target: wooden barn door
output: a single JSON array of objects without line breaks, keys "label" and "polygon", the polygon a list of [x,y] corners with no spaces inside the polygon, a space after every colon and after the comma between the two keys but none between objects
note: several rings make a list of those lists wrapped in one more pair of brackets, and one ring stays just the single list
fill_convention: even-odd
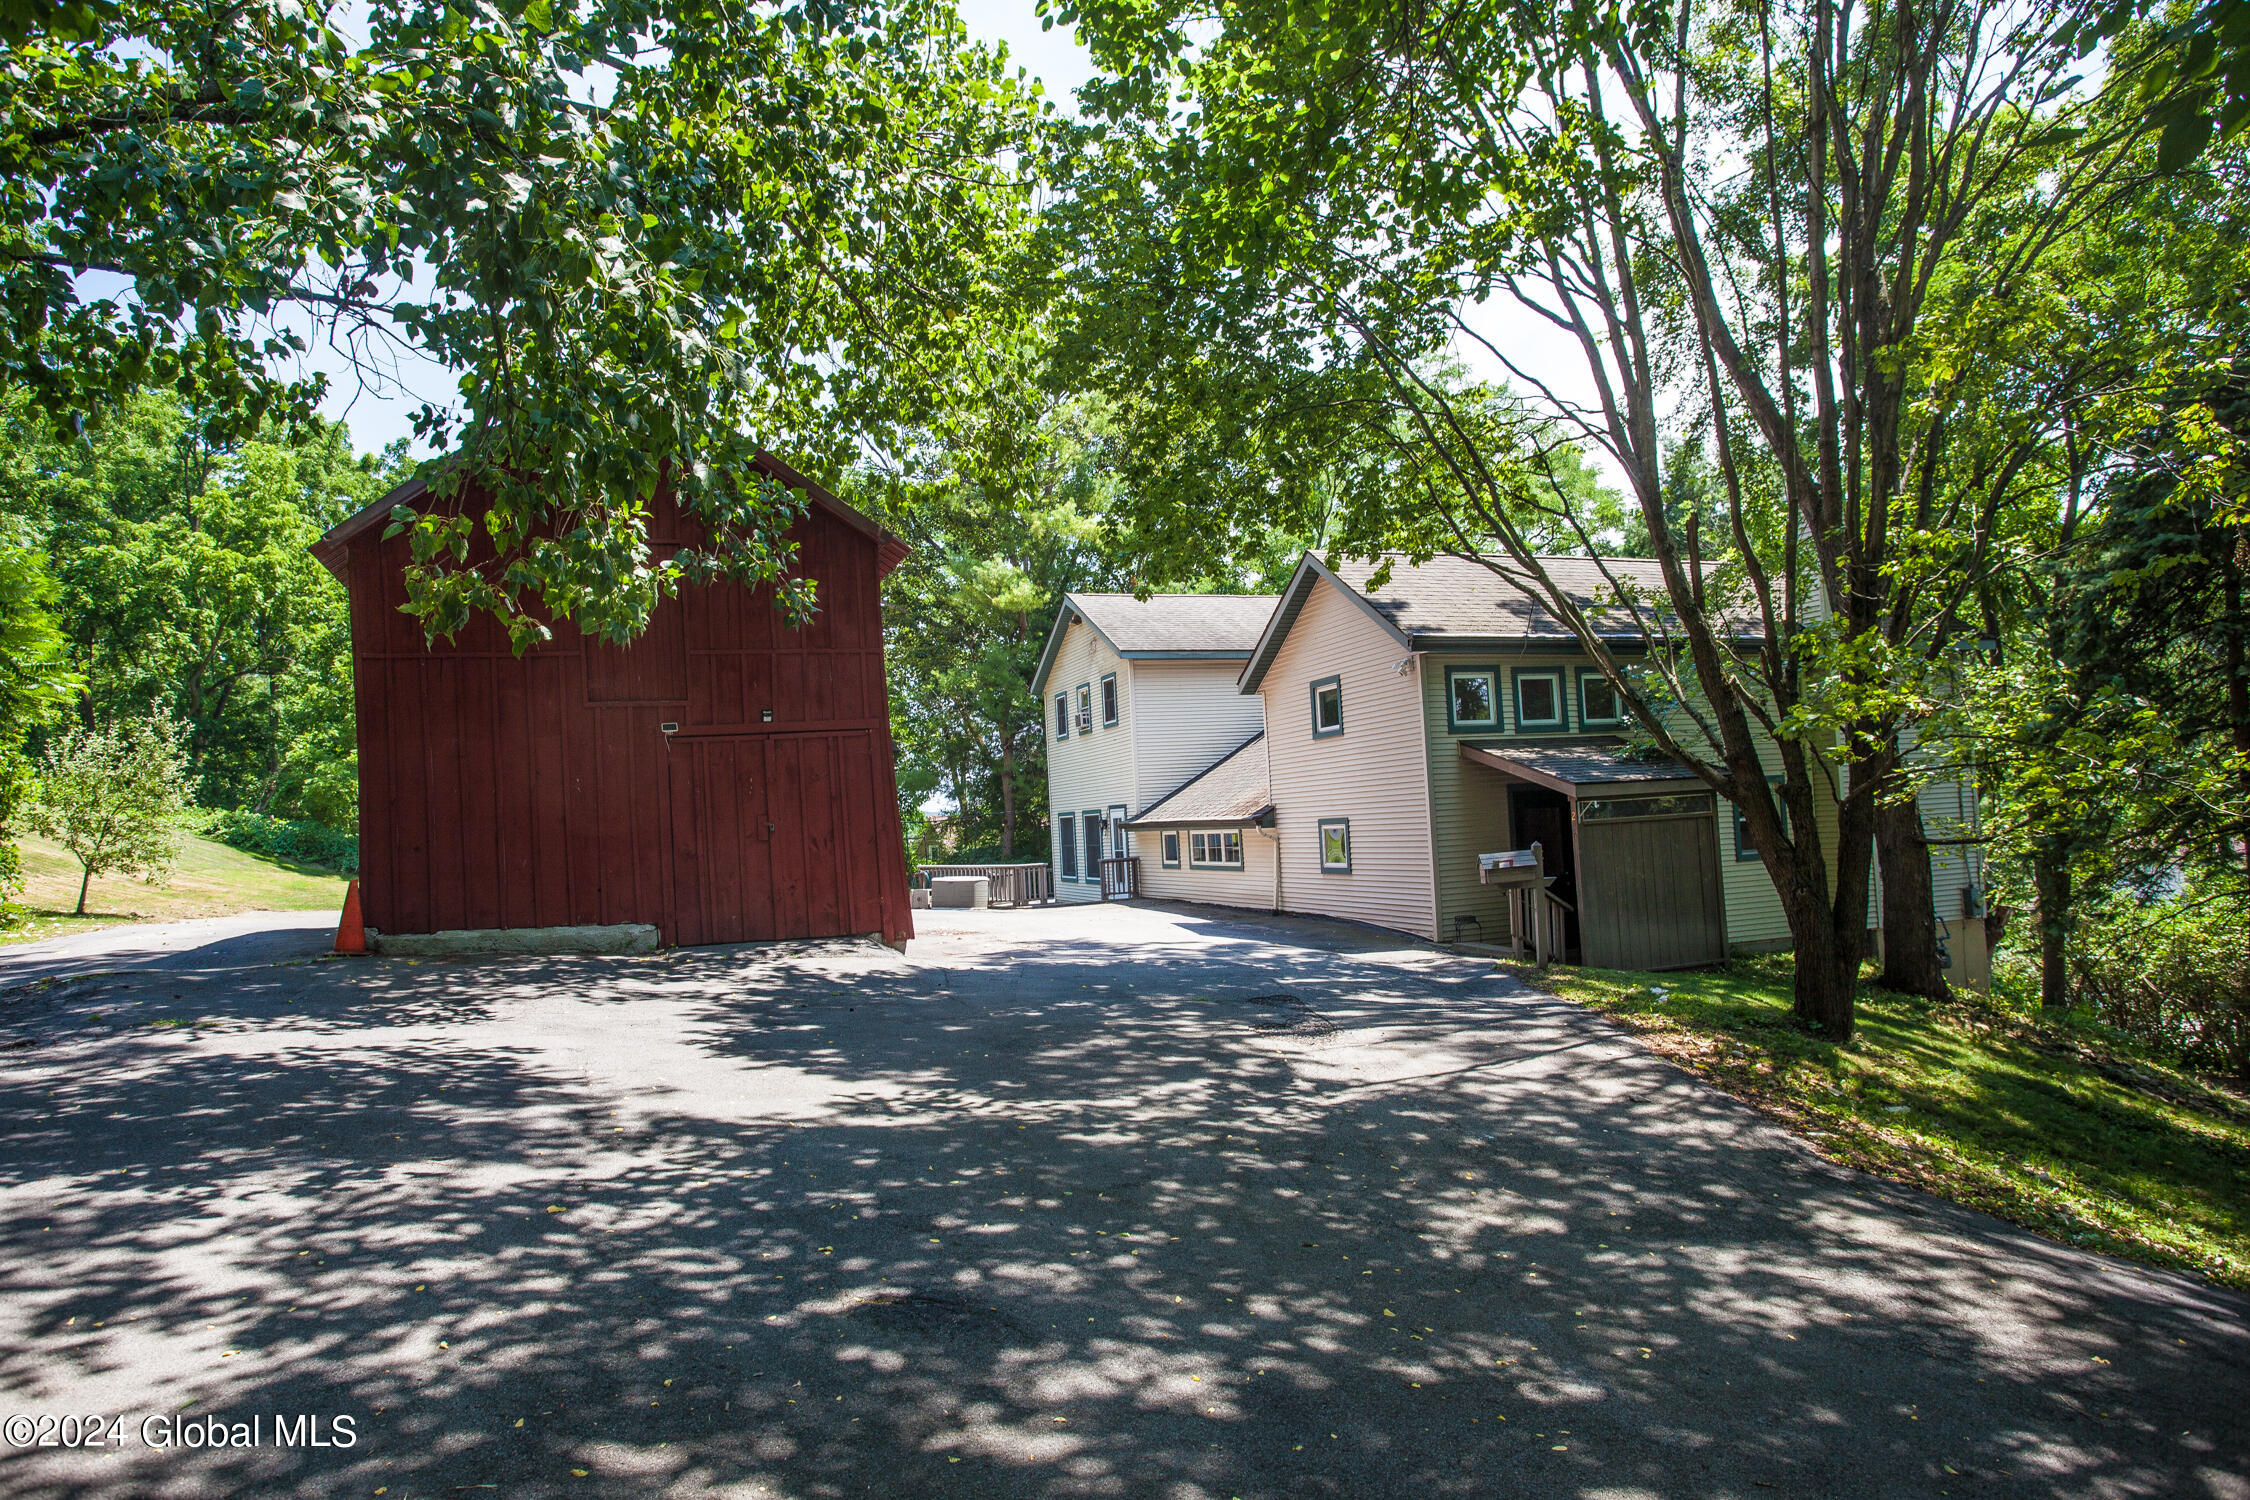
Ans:
[{"label": "wooden barn door", "polygon": [[862,934],[881,931],[876,810],[880,796],[871,734],[860,732],[681,737],[671,752],[674,870],[675,943],[687,945]]}]

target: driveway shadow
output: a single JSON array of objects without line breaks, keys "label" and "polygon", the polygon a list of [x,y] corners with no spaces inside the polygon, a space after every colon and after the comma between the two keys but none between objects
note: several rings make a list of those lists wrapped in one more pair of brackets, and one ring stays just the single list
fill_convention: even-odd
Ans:
[{"label": "driveway shadow", "polygon": [[[2250,1322],[2242,1298],[2035,1239],[1976,1214],[1837,1170],[1576,1009],[1469,963],[1359,935],[1140,908],[933,930],[908,959],[851,944],[477,964],[327,963],[233,973],[139,973],[83,983],[16,1015],[0,1096],[0,1386],[6,1410],[127,1414],[127,1447],[114,1455],[0,1449],[0,1490],[12,1496],[222,1495],[1114,1496],[2244,1494]],[[143,1415],[264,1419],[252,1449],[142,1446]],[[273,1447],[275,1416],[351,1416],[351,1448]]]}]

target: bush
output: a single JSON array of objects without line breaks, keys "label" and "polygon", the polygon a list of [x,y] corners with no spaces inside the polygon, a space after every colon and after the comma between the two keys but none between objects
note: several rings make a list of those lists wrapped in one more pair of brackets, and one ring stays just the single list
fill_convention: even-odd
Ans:
[{"label": "bush", "polygon": [[2108,1026],[2175,1056],[2186,1066],[2250,1077],[2250,914],[2238,893],[2199,894],[2193,886],[2168,900],[2104,911],[2082,925],[2071,946],[2071,966],[2076,998]]},{"label": "bush", "polygon": [[210,820],[210,836],[232,847],[278,860],[322,866],[350,876],[358,871],[358,840],[356,835],[343,833],[318,822],[303,820],[286,820],[247,811],[219,811]]}]

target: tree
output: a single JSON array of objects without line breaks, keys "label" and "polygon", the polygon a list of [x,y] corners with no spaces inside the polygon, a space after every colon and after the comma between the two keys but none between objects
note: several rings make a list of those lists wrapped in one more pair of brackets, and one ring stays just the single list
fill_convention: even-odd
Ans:
[{"label": "tree", "polygon": [[42,542],[61,592],[53,610],[82,678],[80,722],[140,716],[161,705],[180,723],[200,801],[318,819],[350,829],[355,803],[349,631],[343,589],[306,550],[328,527],[386,491],[406,466],[402,451],[381,458],[357,455],[338,424],[272,425],[241,440],[221,440],[228,421],[188,407],[168,393],[144,391],[96,414],[79,442],[56,441],[24,416],[20,397],[0,430],[0,514],[13,515]]},{"label": "tree", "polygon": [[97,874],[131,873],[154,885],[166,877],[178,858],[181,819],[190,806],[185,761],[175,724],[161,711],[147,719],[68,728],[41,755],[37,781],[26,813],[32,829],[59,842],[81,862],[83,872],[76,912],[83,915],[90,881]]},{"label": "tree", "polygon": [[29,779],[30,766],[23,752],[26,735],[59,717],[78,685],[66,659],[66,643],[51,618],[56,589],[39,552],[10,535],[5,516],[0,518],[0,915],[21,887],[20,859],[15,840],[17,816]]},{"label": "tree", "polygon": [[[2018,371],[1976,357],[2069,230],[2113,206],[2133,167],[2132,134],[2074,91],[2072,53],[2046,39],[2050,19],[1975,0],[1921,9],[1818,0],[1755,9],[1702,0],[1609,9],[1494,0],[1444,7],[1260,0],[1228,8],[1214,34],[1172,7],[1089,0],[1060,6],[1113,75],[1089,95],[1107,118],[1079,144],[1077,192],[1056,216],[1058,252],[1079,276],[1077,370],[1154,413],[1148,452],[1183,456],[1176,434],[1255,425],[1277,481],[1250,479],[1222,444],[1163,467],[1169,506],[1219,515],[1308,503],[1316,474],[1349,468],[1330,549],[1471,557],[1536,595],[1577,637],[1652,741],[1741,809],[1793,933],[1798,1018],[1833,1038],[1851,1034],[1880,807],[1901,797],[1908,735],[1965,636],[2007,519],[2037,490],[2053,424],[1978,424],[1973,445],[1955,434],[1988,403],[2018,415],[2038,407]],[[1543,526],[1598,552],[1585,508],[1547,481],[1551,452],[1563,441],[1598,449],[1622,476],[1666,585],[1659,597],[1574,597],[1553,583],[1532,540]],[[1498,305],[1559,331],[1582,354],[1585,396],[1574,395],[1486,331]],[[1467,348],[1508,376],[1516,414],[1466,407],[1441,369]],[[1696,432],[1724,505],[1677,514],[1667,466]],[[1632,671],[1604,636],[1635,627],[1647,651]],[[1779,745],[1780,785],[1769,790],[1759,735]],[[1813,811],[1832,789],[1840,801],[1832,839]]]},{"label": "tree", "polygon": [[1112,422],[1096,399],[1048,400],[1026,385],[989,410],[989,420],[928,437],[911,461],[880,477],[884,514],[915,549],[886,582],[887,651],[902,794],[910,820],[926,797],[941,792],[955,804],[965,846],[996,845],[1003,860],[1017,857],[1024,830],[1046,828],[1044,723],[1032,676],[1063,592],[1115,588],[1126,581],[1109,559],[1107,531],[1117,483],[1106,462]]},{"label": "tree", "polygon": [[[734,482],[761,444],[832,469],[864,443],[945,403],[962,362],[995,338],[990,277],[1026,204],[1018,154],[1041,118],[1034,88],[1011,78],[940,0],[740,7],[661,0],[542,0],[504,9],[373,0],[340,26],[341,6],[267,0],[195,8],[150,0],[11,7],[12,43],[0,88],[0,377],[67,426],[155,385],[228,422],[222,442],[310,412],[323,382],[291,373],[311,334],[343,350],[363,379],[379,379],[399,349],[415,349],[459,375],[461,408],[425,407],[418,430],[453,456],[430,470],[434,494],[412,514],[411,607],[440,635],[484,609],[505,619],[520,649],[545,633],[548,612],[612,641],[637,634],[660,594],[688,577],[784,581],[794,509],[783,490]],[[646,547],[644,512],[659,481],[672,483],[711,529],[707,545],[659,558]],[[492,502],[481,516],[463,513],[472,486]],[[791,609],[812,608],[809,588],[786,585]]]}]

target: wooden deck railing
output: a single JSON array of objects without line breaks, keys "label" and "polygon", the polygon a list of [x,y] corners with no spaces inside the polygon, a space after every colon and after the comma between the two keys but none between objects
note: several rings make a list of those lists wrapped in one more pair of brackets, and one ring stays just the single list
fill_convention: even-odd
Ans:
[{"label": "wooden deck railing", "polygon": [[991,864],[925,865],[918,867],[914,879],[917,885],[926,886],[933,877],[982,876],[990,880],[989,902],[993,906],[1019,906],[1053,902],[1050,866],[1046,864]]},{"label": "wooden deck railing", "polygon": [[1102,901],[1129,899],[1139,896],[1138,881],[1139,860],[1137,856],[1105,857],[1098,862]]}]

